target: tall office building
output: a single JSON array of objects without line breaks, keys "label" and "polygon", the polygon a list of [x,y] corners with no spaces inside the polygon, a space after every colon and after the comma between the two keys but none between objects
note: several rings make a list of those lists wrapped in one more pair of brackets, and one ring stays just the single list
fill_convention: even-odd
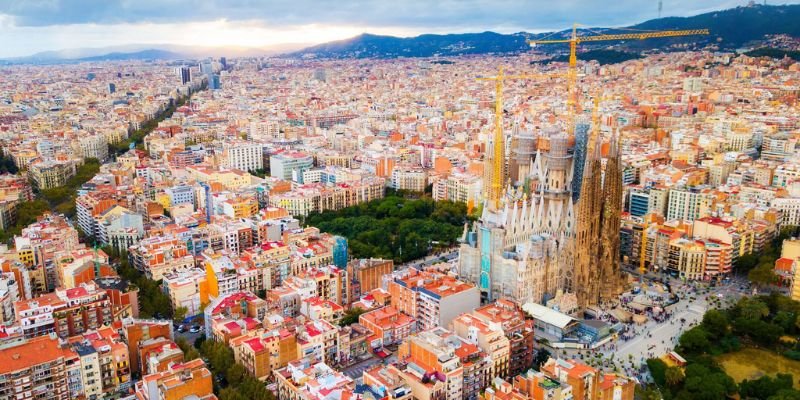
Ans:
[{"label": "tall office building", "polygon": [[212,90],[217,90],[221,89],[220,75],[218,74],[209,74],[207,75],[208,79],[208,88]]},{"label": "tall office building", "polygon": [[333,250],[332,248],[333,256],[333,264],[339,268],[343,269],[347,267],[348,259],[348,248],[347,239],[343,237],[339,236],[335,236],[334,241]]},{"label": "tall office building", "polygon": [[109,83],[108,87],[110,95],[116,92],[116,85],[113,83]]},{"label": "tall office building", "polygon": [[189,67],[187,66],[182,66],[178,68],[177,67],[177,72],[180,79],[182,85],[186,85],[187,83],[191,81],[191,72]]}]

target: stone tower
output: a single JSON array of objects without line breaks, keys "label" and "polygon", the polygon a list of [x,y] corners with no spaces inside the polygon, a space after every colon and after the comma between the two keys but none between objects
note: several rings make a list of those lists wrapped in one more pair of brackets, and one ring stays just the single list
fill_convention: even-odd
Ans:
[{"label": "stone tower", "polygon": [[600,293],[600,301],[606,303],[615,300],[622,291],[622,278],[619,259],[620,249],[620,237],[619,233],[623,192],[622,183],[622,173],[620,159],[618,134],[612,135],[603,181],[603,209],[601,219],[601,252],[599,262],[602,279]]},{"label": "stone tower", "polygon": [[581,194],[577,205],[575,245],[574,288],[578,301],[578,305],[581,310],[603,303],[613,302],[621,292],[623,283],[619,260],[619,241],[620,215],[622,203],[622,178],[618,140],[617,135],[612,136],[604,177],[601,170],[599,129],[595,126],[589,145],[581,186]]},{"label": "stone tower", "polygon": [[579,309],[584,310],[589,306],[598,303],[600,287],[598,264],[599,264],[600,232],[602,201],[600,146],[595,132],[590,143],[581,184],[581,195],[577,205],[577,210],[575,215],[576,223],[574,245],[574,273],[573,292],[577,295]]}]

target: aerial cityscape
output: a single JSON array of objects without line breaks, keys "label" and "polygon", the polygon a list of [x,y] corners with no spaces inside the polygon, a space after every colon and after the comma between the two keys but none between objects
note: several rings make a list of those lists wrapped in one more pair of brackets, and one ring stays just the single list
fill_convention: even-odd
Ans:
[{"label": "aerial cityscape", "polygon": [[800,2],[625,0],[606,5],[592,1],[355,1],[128,1],[56,0],[0,3],[0,313],[0,399],[241,400],[513,400],[800,399]]}]

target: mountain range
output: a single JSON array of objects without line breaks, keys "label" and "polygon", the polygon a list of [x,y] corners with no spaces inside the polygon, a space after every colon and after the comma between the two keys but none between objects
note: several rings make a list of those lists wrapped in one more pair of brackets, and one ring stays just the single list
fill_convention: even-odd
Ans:
[{"label": "mountain range", "polygon": [[168,44],[135,44],[97,48],[79,48],[41,52],[28,56],[0,60],[0,64],[41,64],[70,63],[95,61],[146,60],[150,59],[171,60],[194,59],[225,56],[230,57],[254,57],[274,55],[297,50],[309,44],[291,43],[261,48],[257,48],[234,46],[214,47],[191,46]]},{"label": "mountain range", "polygon": [[[365,33],[352,38],[306,47],[302,44],[286,44],[268,48],[222,47],[197,47],[166,44],[156,45],[133,45],[88,49],[73,49],[38,53],[31,56],[4,60],[0,63],[55,63],[113,60],[150,59],[178,60],[218,56],[230,57],[279,55],[295,58],[315,58],[336,59],[359,58],[435,57],[481,54],[516,54],[531,51],[527,41],[545,38],[569,38],[571,30],[531,34],[524,32],[505,34],[490,32],[439,35],[427,34],[411,37],[382,36]],[[635,57],[644,50],[697,49],[713,45],[722,50],[734,50],[745,46],[758,47],[768,35],[783,34],[800,38],[800,5],[751,5],[686,17],[665,17],[622,28],[594,28],[580,29],[578,34],[617,33],[648,30],[676,30],[704,28],[710,29],[711,35],[656,39],[640,41],[581,43],[581,49],[592,54],[610,55],[605,50],[632,54],[612,56],[614,60]],[[556,61],[569,49],[566,45],[537,46],[537,51],[552,55]]]},{"label": "mountain range", "polygon": [[[635,31],[662,30],[709,29],[711,35],[655,39],[640,41],[581,43],[581,49],[587,51],[602,49],[610,49],[633,52],[673,47],[679,49],[701,48],[712,44],[724,50],[734,50],[750,44],[756,44],[765,39],[765,35],[784,34],[800,38],[800,5],[783,5],[779,6],[751,5],[686,17],[668,17],[651,20],[628,27],[618,28],[589,28],[579,29],[578,35],[592,35],[600,33],[631,33]],[[291,57],[308,58],[375,58],[451,56],[475,54],[511,54],[531,51],[526,40],[569,38],[572,30],[565,30],[560,32],[499,34],[494,32],[442,35],[423,35],[405,38],[365,34],[349,39],[321,44],[287,54]],[[537,46],[537,50],[551,54],[562,54],[569,49],[566,45]]]}]

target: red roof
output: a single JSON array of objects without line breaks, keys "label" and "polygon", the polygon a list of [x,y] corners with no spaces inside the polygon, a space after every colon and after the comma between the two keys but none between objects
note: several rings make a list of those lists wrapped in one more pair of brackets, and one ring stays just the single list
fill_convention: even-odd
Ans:
[{"label": "red roof", "polygon": [[794,263],[794,260],[789,258],[779,258],[775,263],[775,271],[782,272],[786,272],[788,273],[792,271],[792,267]]},{"label": "red roof", "polygon": [[258,338],[253,338],[246,341],[245,342],[252,350],[256,352],[260,352],[264,350],[264,348],[265,348],[261,342]]}]

